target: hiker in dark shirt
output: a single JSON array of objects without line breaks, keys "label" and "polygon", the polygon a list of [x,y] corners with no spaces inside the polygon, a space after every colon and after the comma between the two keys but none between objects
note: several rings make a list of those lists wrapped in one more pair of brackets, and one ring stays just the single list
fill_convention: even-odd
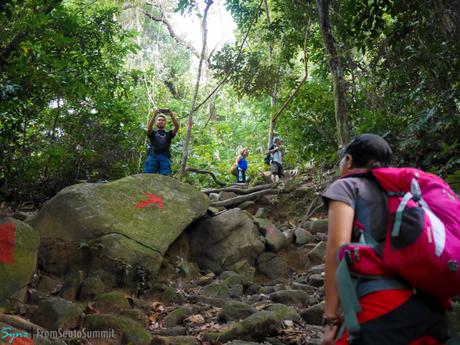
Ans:
[{"label": "hiker in dark shirt", "polygon": [[[170,148],[171,142],[177,133],[180,126],[177,120],[169,109],[156,109],[152,117],[149,121],[147,127],[147,135],[150,140],[150,145],[147,160],[144,165],[144,173],[158,173],[164,175],[171,175]],[[166,122],[166,118],[164,114],[169,115],[174,126],[173,130],[165,131]],[[155,122],[156,129],[152,129]]]}]

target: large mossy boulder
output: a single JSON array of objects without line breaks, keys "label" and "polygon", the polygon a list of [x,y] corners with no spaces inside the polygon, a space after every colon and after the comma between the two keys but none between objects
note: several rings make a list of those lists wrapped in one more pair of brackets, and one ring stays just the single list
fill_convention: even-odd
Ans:
[{"label": "large mossy boulder", "polygon": [[241,210],[236,208],[222,213],[214,217],[198,222],[191,228],[189,233],[192,258],[202,269],[207,269],[219,274],[220,272],[245,259],[249,264],[254,265],[257,257],[264,250],[265,246],[260,239],[257,228],[248,214]]},{"label": "large mossy boulder", "polygon": [[10,299],[21,300],[23,296],[20,296],[23,289],[28,283],[37,265],[37,252],[39,245],[39,233],[29,225],[13,218],[5,217],[0,217],[0,307],[12,307]]},{"label": "large mossy boulder", "polygon": [[101,269],[119,274],[121,268],[131,269],[138,266],[154,275],[159,270],[163,257],[168,248],[188,225],[206,213],[209,201],[206,196],[192,187],[173,178],[155,174],[141,174],[126,177],[109,183],[83,183],[67,187],[46,203],[37,215],[28,221],[41,233],[41,243],[39,253],[39,261],[43,270],[60,275],[71,269],[74,270],[89,265],[92,271]]}]

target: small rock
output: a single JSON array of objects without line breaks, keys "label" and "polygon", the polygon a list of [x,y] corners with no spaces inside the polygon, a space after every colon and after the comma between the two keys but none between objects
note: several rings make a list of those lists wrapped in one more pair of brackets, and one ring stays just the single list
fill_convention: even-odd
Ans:
[{"label": "small rock", "polygon": [[238,274],[244,278],[244,285],[248,286],[250,282],[254,281],[255,273],[255,268],[251,265],[249,264],[247,260],[242,260],[234,264],[229,267],[229,270],[234,272]]},{"label": "small rock", "polygon": [[285,320],[284,319],[283,324],[288,327],[293,327],[294,324],[293,321],[289,320]]},{"label": "small rock", "polygon": [[267,241],[266,244],[267,250],[274,251],[272,252],[277,252],[283,248],[286,242],[285,237],[281,231],[274,226],[270,226],[270,227],[265,228],[265,237]]},{"label": "small rock", "polygon": [[312,242],[317,243],[321,242],[322,241],[327,242],[327,234],[323,233],[316,233],[318,234],[314,234],[312,238]]},{"label": "small rock", "polygon": [[157,333],[161,336],[177,336],[186,335],[186,328],[182,326],[181,326],[170,327],[172,328],[160,329]]},{"label": "small rock", "polygon": [[194,311],[192,307],[186,306],[182,306],[172,311],[165,316],[162,321],[165,327],[169,327],[168,328],[176,326],[180,324],[188,317],[194,314]]},{"label": "small rock", "polygon": [[[218,201],[219,199],[219,194],[217,193],[210,193],[209,195],[209,199],[213,202]],[[209,211],[209,208],[208,209]]]},{"label": "small rock", "polygon": [[246,290],[246,294],[249,295],[253,295],[259,293],[261,287],[260,286],[260,285],[255,284],[250,284]]},{"label": "small rock", "polygon": [[95,314],[89,315],[85,318],[85,327],[89,330],[100,330],[102,331],[111,329],[115,331],[115,334],[122,334],[122,343],[124,344],[149,345],[151,344],[152,337],[149,331],[148,331],[141,325],[135,321],[129,318],[121,316],[117,316],[112,314]]},{"label": "small rock", "polygon": [[[219,283],[215,282],[205,287],[201,290],[201,294],[209,297],[213,297],[217,298],[226,299],[230,298],[230,291],[229,287],[225,284],[223,283]],[[242,285],[241,287],[241,293],[242,291]]]},{"label": "small rock", "polygon": [[287,230],[283,231],[283,235],[285,236],[285,247],[287,247],[293,243],[295,238],[295,229],[285,229]]},{"label": "small rock", "polygon": [[275,302],[289,305],[306,306],[310,306],[313,302],[312,297],[302,290],[283,290],[270,294],[270,299]]},{"label": "small rock", "polygon": [[302,318],[300,316],[294,308],[287,306],[283,304],[278,304],[276,303],[269,306],[265,309],[267,311],[274,312],[279,320],[285,320],[298,321]]},{"label": "small rock", "polygon": [[192,295],[187,297],[187,302],[192,303],[196,303],[207,304],[216,307],[221,307],[225,304],[225,300],[221,298],[214,298],[209,296],[197,295]]},{"label": "small rock", "polygon": [[289,269],[287,263],[274,253],[264,252],[259,257],[257,261],[257,267],[258,271],[267,277],[272,280],[279,280],[285,278],[289,272]]},{"label": "small rock", "polygon": [[311,261],[312,264],[317,265],[323,263],[326,250],[326,243],[324,242],[319,242],[307,255]]},{"label": "small rock", "polygon": [[28,292],[28,302],[32,304],[38,304],[43,300],[48,299],[46,298],[50,297],[49,293],[42,291],[41,291],[34,289],[29,289]]},{"label": "small rock", "polygon": [[227,192],[223,191],[218,194],[218,200],[221,201],[227,200],[235,197],[238,196],[236,193],[232,192]]},{"label": "small rock", "polygon": [[116,291],[112,292],[105,293],[97,296],[94,303],[94,308],[96,308],[99,312],[104,313],[111,312],[115,312],[126,309],[132,308],[128,301],[127,297],[124,293]]},{"label": "small rock", "polygon": [[263,339],[269,335],[274,333],[279,327],[282,320],[279,320],[274,312],[264,311],[260,311],[239,322],[233,323],[227,328],[218,333],[206,333],[204,337],[204,341],[218,341],[225,343],[237,339],[247,341],[258,341]]},{"label": "small rock", "polygon": [[188,317],[183,321],[186,322],[193,324],[200,325],[205,323],[205,321],[204,317],[200,314],[196,314]]},{"label": "small rock", "polygon": [[236,320],[240,320],[245,318],[253,314],[258,310],[244,303],[236,301],[227,301],[224,306],[218,315],[219,319],[228,322]]},{"label": "small rock", "polygon": [[313,220],[305,222],[305,228],[309,230],[312,234],[323,233],[323,234],[327,234],[328,230],[328,220],[326,219],[316,219],[318,220]]},{"label": "small rock", "polygon": [[266,208],[260,207],[262,208],[258,208],[255,215],[256,218],[262,218],[266,216],[267,210]]},{"label": "small rock", "polygon": [[308,272],[312,274],[314,274],[323,273],[325,270],[325,264],[321,264],[310,268]]},{"label": "small rock", "polygon": [[322,274],[314,274],[309,277],[309,284],[315,287],[320,287],[324,285],[324,278]]},{"label": "small rock", "polygon": [[304,321],[308,324],[317,325],[322,325],[322,318],[324,311],[324,302],[321,302],[306,309],[301,312],[301,316]]},{"label": "small rock", "polygon": [[307,284],[305,284],[298,282],[293,282],[292,285],[293,288],[298,290],[302,290],[308,293],[309,294],[313,294],[317,292],[317,288],[314,287]]},{"label": "small rock", "polygon": [[304,229],[301,228],[297,228],[295,231],[295,243],[299,245],[302,245],[310,242],[312,238],[312,234],[308,231]]},{"label": "small rock", "polygon": [[38,309],[33,314],[31,320],[35,323],[49,330],[66,329],[71,329],[76,328],[80,325],[80,321],[84,316],[84,314],[80,307],[71,302],[61,298],[50,298],[40,303]]},{"label": "small rock", "polygon": [[204,276],[202,276],[197,280],[193,282],[199,286],[204,286],[210,284],[216,277],[214,273],[212,272],[209,273]]},{"label": "small rock", "polygon": [[270,294],[283,289],[283,288],[277,285],[275,286],[264,286],[260,287],[259,292],[261,294]]}]

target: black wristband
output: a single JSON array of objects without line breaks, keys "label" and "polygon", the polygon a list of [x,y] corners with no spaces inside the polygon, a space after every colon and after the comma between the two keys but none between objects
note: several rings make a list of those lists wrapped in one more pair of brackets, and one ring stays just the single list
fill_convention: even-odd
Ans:
[{"label": "black wristband", "polygon": [[339,325],[341,320],[340,317],[336,316],[337,317],[328,317],[325,315],[323,315],[323,317],[322,322],[323,326],[337,326]]}]

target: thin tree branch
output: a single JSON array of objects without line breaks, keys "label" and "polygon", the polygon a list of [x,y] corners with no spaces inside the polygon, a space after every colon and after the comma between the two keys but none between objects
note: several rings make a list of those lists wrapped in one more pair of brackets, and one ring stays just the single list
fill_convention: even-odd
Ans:
[{"label": "thin tree branch", "polygon": [[282,106],[274,116],[273,118],[273,122],[276,122],[278,118],[280,115],[294,98],[300,89],[301,87],[308,78],[308,62],[307,45],[310,29],[310,21],[309,19],[307,26],[307,27],[304,38],[304,45],[303,49],[304,57],[304,76],[294,91],[291,95],[285,102]]},{"label": "thin tree branch", "polygon": [[186,173],[189,172],[199,173],[204,174],[209,174],[217,184],[221,186],[225,186],[226,184],[218,180],[216,176],[213,172],[210,171],[193,168],[187,167],[186,169]]},{"label": "thin tree branch", "polygon": [[248,37],[250,31],[257,17],[257,13],[260,8],[262,4],[263,0],[261,0],[257,9],[255,12],[250,24],[246,32],[242,42],[239,48],[239,50],[237,56],[230,69],[222,81],[218,83],[216,87],[211,92],[199,105],[195,107],[193,111],[195,112],[210,99],[214,94],[214,93],[218,91],[222,85],[226,83],[234,69],[236,65],[236,64],[241,56],[244,45]]},{"label": "thin tree branch", "polygon": [[282,191],[278,189],[267,189],[244,195],[225,200],[212,203],[211,202],[211,206],[220,207],[225,207],[237,205],[249,200],[255,200],[259,198],[264,195],[274,194],[278,194]]},{"label": "thin tree branch", "polygon": [[276,185],[272,184],[266,184],[262,185],[259,185],[251,188],[245,189],[242,188],[228,187],[213,189],[206,189],[200,191],[206,194],[223,192],[233,192],[239,194],[249,194],[258,191],[272,188]]},{"label": "thin tree branch", "polygon": [[206,4],[201,25],[202,29],[202,48],[199,61],[197,77],[195,85],[193,97],[191,106],[191,110],[189,113],[187,125],[187,129],[182,155],[180,166],[180,175],[184,176],[186,171],[186,167],[188,156],[188,149],[190,141],[193,121],[193,115],[195,112],[195,107],[199,89],[203,63],[205,59],[205,55],[207,50],[207,31],[208,33],[207,22],[208,12],[210,7],[213,3],[213,0],[206,0]]},{"label": "thin tree branch", "polygon": [[200,53],[194,48],[190,42],[188,42],[175,33],[175,32],[172,25],[166,18],[163,12],[161,18],[160,16],[156,16],[142,9],[141,8],[142,13],[147,17],[154,21],[161,22],[165,25],[171,37],[177,42],[181,45],[186,47],[192,54],[198,58],[200,58]]}]

